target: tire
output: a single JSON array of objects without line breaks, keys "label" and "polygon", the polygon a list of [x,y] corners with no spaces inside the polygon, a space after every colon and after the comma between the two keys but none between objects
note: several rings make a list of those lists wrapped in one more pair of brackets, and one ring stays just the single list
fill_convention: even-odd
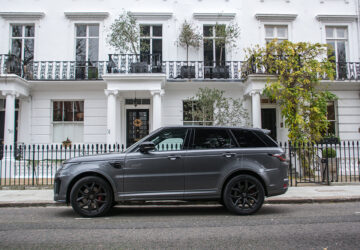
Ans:
[{"label": "tire", "polygon": [[111,208],[113,203],[113,193],[111,188],[109,184],[103,179],[99,177],[93,176],[89,176],[81,179],[76,182],[71,191],[70,196],[70,202],[75,212],[84,217],[96,217],[105,215]]},{"label": "tire", "polygon": [[264,201],[265,192],[263,186],[260,181],[256,178],[252,176],[248,175],[238,175],[231,179],[227,184],[224,190],[223,197],[223,201],[226,208],[230,211],[237,214],[242,215],[250,215],[255,213],[261,208]]}]

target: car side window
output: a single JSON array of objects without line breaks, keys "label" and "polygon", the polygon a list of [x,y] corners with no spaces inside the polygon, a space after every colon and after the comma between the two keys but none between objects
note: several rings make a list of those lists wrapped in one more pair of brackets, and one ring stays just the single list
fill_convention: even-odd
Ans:
[{"label": "car side window", "polygon": [[235,144],[230,135],[227,131],[226,129],[214,129],[200,128],[196,128],[195,131],[193,143],[192,148],[195,149],[215,149],[230,148],[234,148]]},{"label": "car side window", "polygon": [[156,134],[152,137],[147,140],[153,142],[155,145],[156,151],[167,151],[182,150],[183,148],[187,130],[186,128],[177,128],[175,129],[166,129]]},{"label": "car side window", "polygon": [[251,131],[248,130],[234,129],[232,131],[238,143],[241,148],[256,147],[267,147],[267,146],[256,134]]}]

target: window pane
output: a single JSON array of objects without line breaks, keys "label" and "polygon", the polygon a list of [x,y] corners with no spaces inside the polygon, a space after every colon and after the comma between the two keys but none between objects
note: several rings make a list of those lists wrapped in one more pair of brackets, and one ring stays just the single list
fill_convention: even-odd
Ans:
[{"label": "window pane", "polygon": [[79,37],[85,37],[86,35],[86,25],[76,25],[76,36]]},{"label": "window pane", "polygon": [[346,33],[347,29],[343,27],[338,27],[337,29],[336,27],[337,38],[347,38],[347,34]]},{"label": "window pane", "polygon": [[224,37],[225,31],[226,26],[224,25],[216,25],[215,28],[216,33],[216,37]]},{"label": "window pane", "polygon": [[140,39],[140,54],[150,54],[150,39]]},{"label": "window pane", "polygon": [[326,38],[334,38],[334,28],[332,27],[326,27]]},{"label": "window pane", "polygon": [[12,39],[12,43],[11,54],[12,54],[18,57],[19,58],[21,58],[21,54],[22,40],[20,39]]},{"label": "window pane", "polygon": [[287,27],[283,26],[279,26],[277,29],[277,37],[280,38],[287,38]]},{"label": "window pane", "polygon": [[236,146],[225,129],[196,129],[195,134],[195,138],[193,148],[196,149],[215,149],[228,148],[232,148]]},{"label": "window pane", "polygon": [[99,35],[99,25],[89,25],[89,36],[94,37],[98,37]]},{"label": "window pane", "polygon": [[327,119],[330,120],[335,120],[335,109],[334,102],[329,102],[327,106]]},{"label": "window pane", "polygon": [[343,41],[338,41],[337,44],[337,58],[339,62],[346,62],[346,55],[345,42]]},{"label": "window pane", "polygon": [[160,36],[161,38],[162,34],[162,26],[153,26],[153,36]]},{"label": "window pane", "polygon": [[65,101],[64,104],[64,121],[72,121],[74,120],[73,113],[73,102],[71,101]]},{"label": "window pane", "polygon": [[153,48],[152,54],[157,54],[162,55],[162,39],[154,39],[152,40],[153,42],[153,46],[152,50]]},{"label": "window pane", "polygon": [[33,25],[28,25],[26,26],[25,27],[25,37],[34,37],[34,34],[35,30]]},{"label": "window pane", "polygon": [[216,54],[216,65],[224,65],[225,57],[225,44],[223,42],[219,42],[219,40],[216,44],[215,50]]},{"label": "window pane", "polygon": [[261,140],[251,131],[237,129],[233,129],[232,131],[240,147],[266,147],[266,144]]},{"label": "window pane", "polygon": [[265,29],[266,37],[273,38],[274,36],[274,27],[272,26],[265,26]]},{"label": "window pane", "polygon": [[261,132],[255,132],[256,135],[269,147],[278,147],[278,146],[274,141],[272,138],[265,134]]},{"label": "window pane", "polygon": [[191,114],[192,108],[192,102],[190,101],[183,101],[183,121],[193,121],[192,116],[192,112]]},{"label": "window pane", "polygon": [[30,62],[34,59],[34,39],[25,39],[24,56],[24,63],[26,64]]},{"label": "window pane", "polygon": [[84,121],[84,101],[75,101],[74,104],[74,120],[77,121]]},{"label": "window pane", "polygon": [[63,124],[53,124],[53,141],[59,143],[66,140],[67,138],[69,139],[74,143],[79,143],[83,142],[83,124],[75,124],[71,123],[69,124],[65,124],[61,123]]},{"label": "window pane", "polygon": [[150,26],[148,25],[140,25],[140,36],[148,36],[146,37],[150,36]]},{"label": "window pane", "polygon": [[59,101],[54,101],[53,104],[53,121],[62,121],[63,119],[63,111],[62,113],[63,109],[63,102]]},{"label": "window pane", "polygon": [[148,140],[151,141],[155,144],[155,146],[158,151],[177,150],[181,150],[183,147],[183,145],[185,138],[187,130],[186,128],[181,128],[177,129],[168,129],[161,132]]},{"label": "window pane", "polygon": [[89,40],[89,44],[88,59],[91,61],[98,61],[99,47],[99,39],[97,38],[90,38]]},{"label": "window pane", "polygon": [[213,35],[213,26],[208,26],[204,25],[203,28],[203,33],[204,37],[212,37]]},{"label": "window pane", "polygon": [[206,39],[204,41],[204,57],[205,65],[209,66],[209,65],[211,66],[214,60],[213,53],[213,41],[214,40]]},{"label": "window pane", "polygon": [[12,37],[21,37],[22,35],[22,25],[12,25]]},{"label": "window pane", "polygon": [[85,62],[86,60],[86,39],[76,39],[76,61],[80,61]]}]

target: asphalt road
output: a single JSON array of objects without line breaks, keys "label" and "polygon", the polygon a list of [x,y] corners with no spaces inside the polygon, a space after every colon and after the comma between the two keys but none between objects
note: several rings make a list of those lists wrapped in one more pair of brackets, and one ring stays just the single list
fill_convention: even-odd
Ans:
[{"label": "asphalt road", "polygon": [[70,207],[0,208],[0,248],[27,249],[51,248],[96,249],[111,249],[136,248],[140,249],[159,248],[169,248],[182,249],[186,248],[201,249],[325,249],[359,249],[360,243],[360,203],[333,203],[335,204],[273,205],[266,205],[254,216],[238,216],[230,214],[222,206],[202,206],[130,207],[115,207],[107,217],[91,219],[84,219],[73,213]]}]

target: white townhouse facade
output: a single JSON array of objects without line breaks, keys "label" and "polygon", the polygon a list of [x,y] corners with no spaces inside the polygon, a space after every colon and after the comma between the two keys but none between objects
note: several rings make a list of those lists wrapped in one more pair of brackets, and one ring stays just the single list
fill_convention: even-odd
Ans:
[{"label": "white townhouse facade", "polygon": [[[209,87],[224,90],[225,96],[242,99],[250,117],[252,126],[270,129],[273,137],[279,141],[287,140],[287,131],[278,106],[267,99],[262,92],[268,77],[260,72],[253,72],[245,76],[242,65],[245,58],[244,50],[257,44],[263,46],[271,39],[327,43],[334,47],[337,64],[337,73],[335,81],[322,80],[321,85],[339,97],[328,105],[328,118],[331,122],[331,131],[343,140],[360,140],[360,63],[359,0],[135,0],[131,1],[115,0],[67,0],[59,1],[37,0],[2,0],[0,4],[0,52],[1,56],[0,87],[0,138],[6,144],[45,144],[60,143],[68,138],[74,143],[86,144],[101,143],[118,143],[128,146],[161,126],[200,123],[188,114],[194,105],[186,100],[195,95],[199,88]],[[109,45],[107,37],[110,31],[110,26],[123,10],[130,11],[137,21],[141,29],[140,42],[147,45],[147,51],[142,51],[140,55],[120,54]],[[189,64],[186,59],[186,50],[177,42],[183,20],[191,21],[204,36],[200,49],[189,49]],[[235,47],[225,47],[225,51],[219,51],[214,24],[226,25],[235,21],[241,29]],[[14,62],[11,70],[5,68],[11,58]]]}]

